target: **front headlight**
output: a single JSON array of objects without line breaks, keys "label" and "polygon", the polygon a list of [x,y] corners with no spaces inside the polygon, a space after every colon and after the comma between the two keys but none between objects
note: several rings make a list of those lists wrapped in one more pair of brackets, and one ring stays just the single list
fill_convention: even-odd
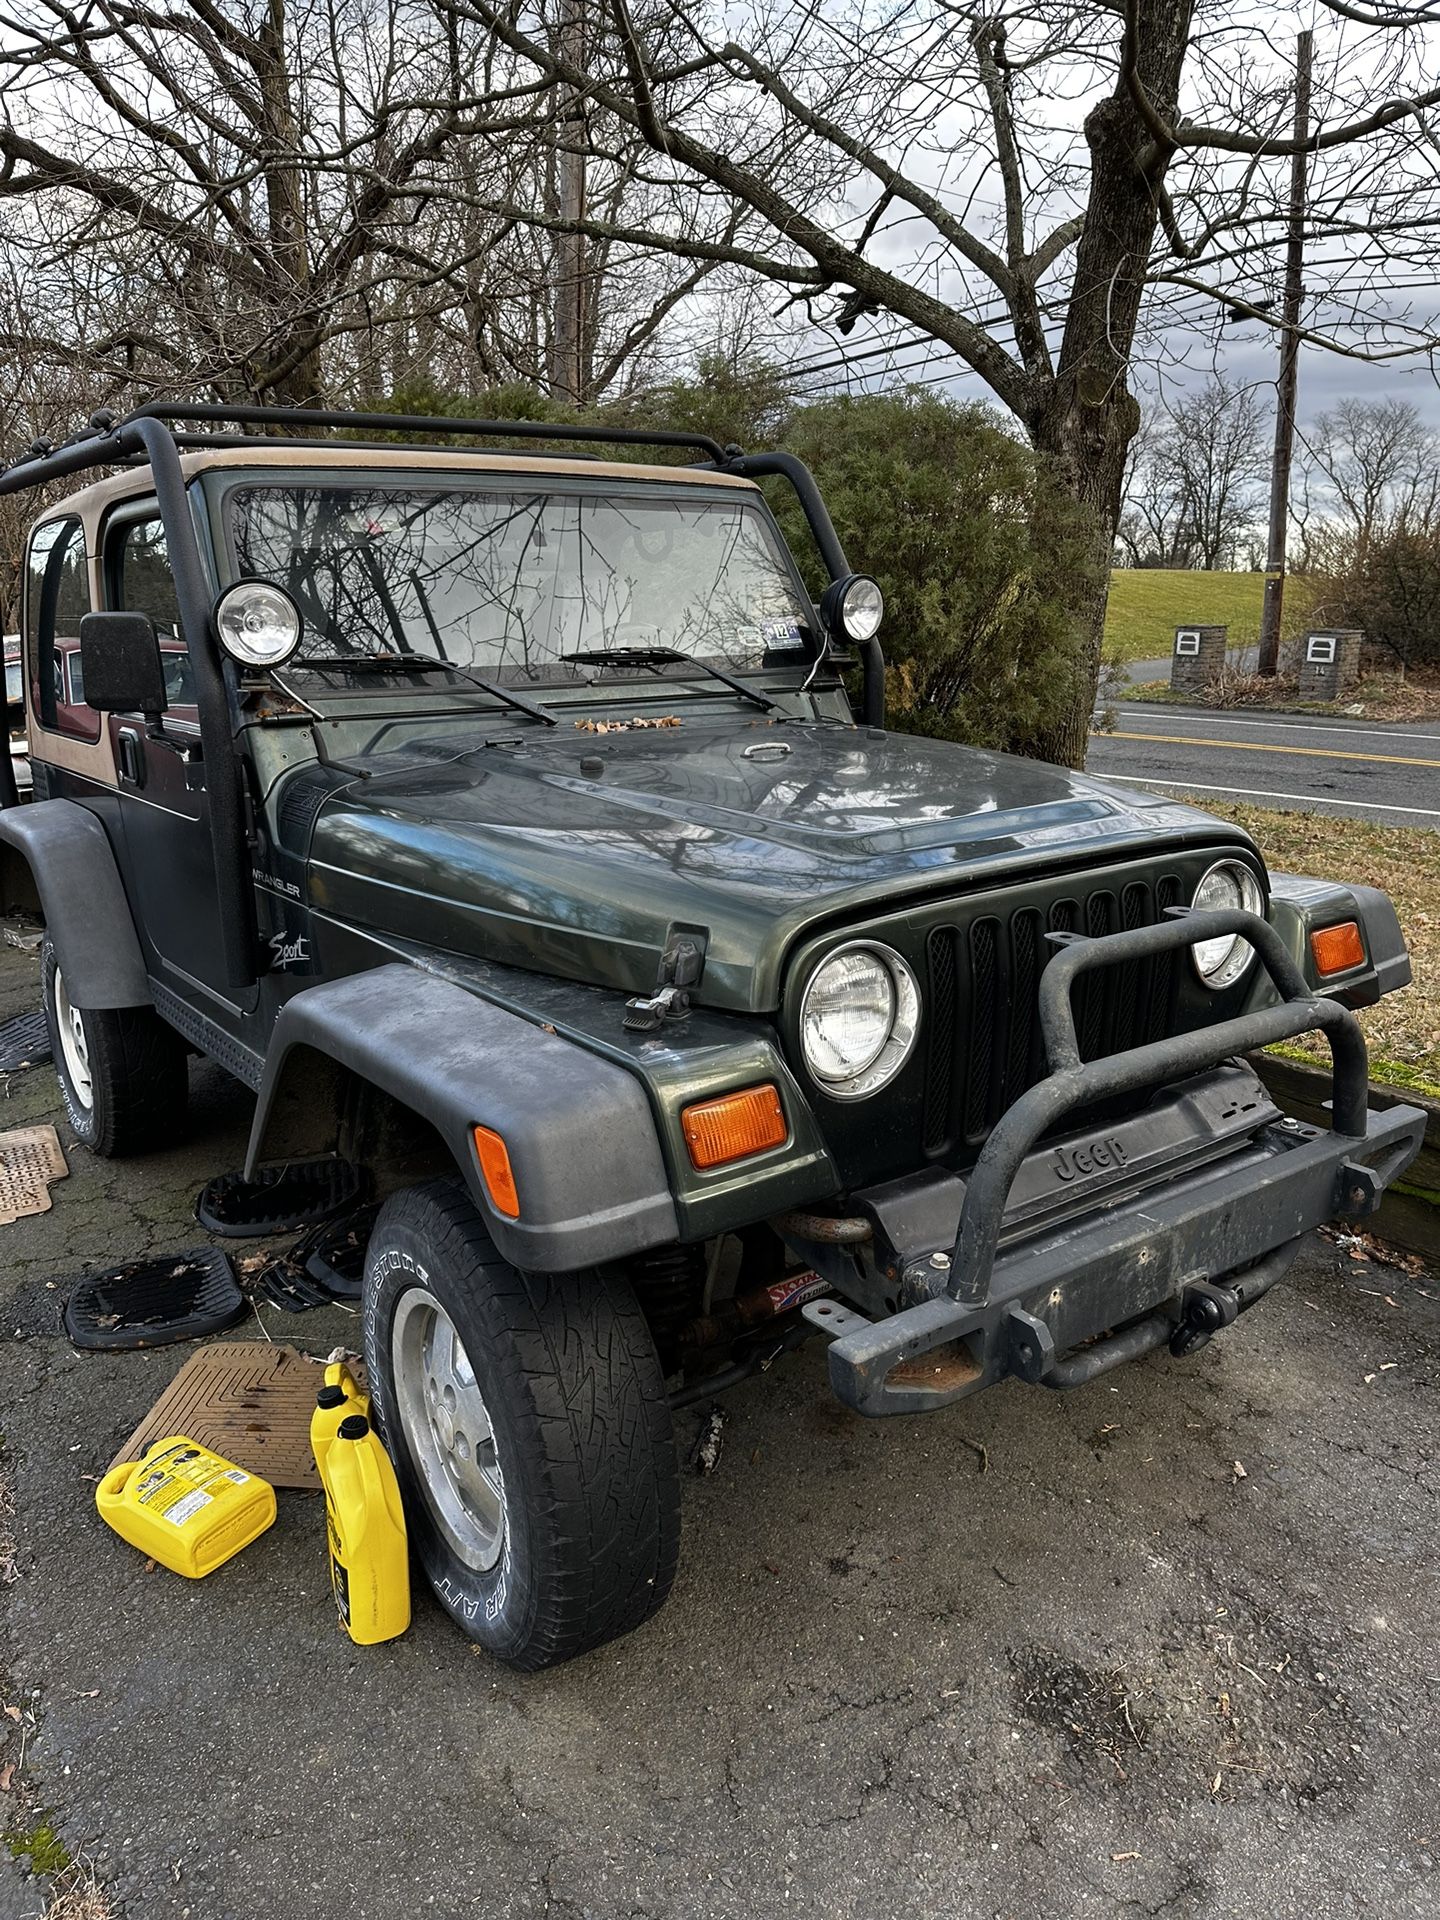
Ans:
[{"label": "front headlight", "polygon": [[[1263,916],[1264,901],[1259,882],[1248,867],[1236,861],[1222,861],[1211,867],[1199,881],[1191,905],[1197,910],[1241,908]],[[1192,953],[1197,971],[1206,986],[1217,990],[1232,984],[1241,977],[1253,958],[1253,948],[1237,934],[1194,943]]]},{"label": "front headlight", "polygon": [[831,954],[816,970],[805,989],[800,1012],[801,1047],[807,1068],[831,1098],[856,1099],[876,1092],[898,1073],[914,1047],[919,1022],[919,993],[913,973],[898,953],[878,944],[854,943]]}]

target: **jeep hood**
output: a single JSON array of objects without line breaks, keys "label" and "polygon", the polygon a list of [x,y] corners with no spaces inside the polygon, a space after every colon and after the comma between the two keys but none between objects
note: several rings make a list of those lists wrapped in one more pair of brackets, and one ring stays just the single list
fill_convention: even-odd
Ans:
[{"label": "jeep hood", "polygon": [[[378,934],[636,993],[650,990],[671,928],[704,929],[707,956],[698,1000],[715,1007],[763,1012],[778,1005],[783,957],[800,933],[921,898],[990,888],[1030,872],[1102,867],[1170,845],[1249,844],[1240,831],[1166,799],[1037,762],[902,734],[826,725],[687,721],[677,726],[596,734],[565,727],[488,745],[451,732],[359,760],[370,778],[347,780],[324,799],[309,835],[307,880],[316,908]],[[278,814],[294,818],[281,789]]]}]

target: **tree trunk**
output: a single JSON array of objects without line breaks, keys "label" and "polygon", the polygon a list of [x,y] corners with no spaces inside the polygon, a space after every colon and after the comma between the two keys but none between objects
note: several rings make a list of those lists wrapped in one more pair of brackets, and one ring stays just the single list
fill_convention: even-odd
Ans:
[{"label": "tree trunk", "polygon": [[1100,672],[1108,588],[1121,502],[1128,446],[1139,425],[1139,406],[1122,384],[1102,404],[1089,406],[1061,401],[1057,391],[1054,411],[1031,423],[1032,444],[1046,459],[1062,492],[1078,504],[1090,526],[1090,565],[1076,586],[1073,607],[1077,644],[1073,659],[1073,682],[1067,702],[1055,721],[1033,740],[1030,750],[1035,756],[1073,767],[1084,767]]},{"label": "tree trunk", "polygon": [[[1155,145],[1121,72],[1113,93],[1089,114],[1084,128],[1091,156],[1091,180],[1083,231],[1077,244],[1074,285],[1054,377],[1041,382],[1026,423],[1032,443],[1048,460],[1060,487],[1079,505],[1092,526],[1095,575],[1077,594],[1078,641],[1072,682],[1063,713],[1033,744],[1037,756],[1074,766],[1083,766],[1100,670],[1109,569],[1119,516],[1128,447],[1140,424],[1140,408],[1128,388],[1127,375],[1158,216],[1157,203],[1170,153]],[[1192,0],[1139,0],[1134,60],[1139,82],[1163,119],[1173,121],[1190,31]]]},{"label": "tree trunk", "polygon": [[[587,398],[583,374],[586,271],[586,240],[576,228],[586,215],[586,163],[578,93],[566,83],[559,90],[557,109],[561,125],[557,167],[557,207],[559,219],[572,225],[555,236],[553,251],[551,394],[556,399],[579,407]],[[582,11],[576,0],[563,0],[558,38],[560,56],[576,68],[584,65],[584,28]]]},{"label": "tree trunk", "polygon": [[277,318],[276,343],[269,368],[252,367],[252,378],[264,402],[314,408],[322,399],[320,336],[312,304],[308,221],[298,151],[299,143],[285,43],[285,0],[269,0],[257,37],[253,65],[263,110],[265,157],[264,175]]}]

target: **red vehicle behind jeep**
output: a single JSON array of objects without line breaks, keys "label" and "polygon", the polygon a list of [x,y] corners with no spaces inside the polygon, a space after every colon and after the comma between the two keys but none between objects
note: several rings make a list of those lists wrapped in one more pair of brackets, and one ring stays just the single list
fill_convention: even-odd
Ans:
[{"label": "red vehicle behind jeep", "polygon": [[[85,701],[79,639],[57,637],[54,645],[53,674],[56,722],[61,730],[94,738],[97,716]],[[161,641],[161,651],[169,702],[168,717],[184,726],[199,726],[187,648],[178,639]],[[4,636],[4,664],[7,702],[11,714],[21,713],[22,667],[19,635]],[[9,744],[17,789],[22,801],[32,798],[33,780],[28,757],[28,743],[23,730],[12,731]],[[32,708],[41,708],[39,685],[32,688]],[[117,732],[124,718],[111,718],[110,727]]]}]

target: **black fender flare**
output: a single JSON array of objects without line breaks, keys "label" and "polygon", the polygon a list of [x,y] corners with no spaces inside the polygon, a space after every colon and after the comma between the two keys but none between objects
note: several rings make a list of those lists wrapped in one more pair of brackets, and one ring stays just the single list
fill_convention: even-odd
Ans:
[{"label": "black fender flare", "polygon": [[1277,872],[1270,872],[1271,918],[1299,966],[1309,975],[1308,935],[1312,926],[1324,926],[1352,917],[1360,921],[1370,966],[1366,974],[1346,981],[1337,991],[1320,982],[1320,991],[1335,994],[1351,1006],[1372,1005],[1380,996],[1408,985],[1412,978],[1410,958],[1392,901],[1381,889],[1353,882],[1329,882]]},{"label": "black fender flare", "polygon": [[[666,1167],[646,1090],[626,1069],[417,966],[393,963],[299,991],[280,1010],[267,1054],[245,1169],[250,1176],[265,1156],[268,1135],[283,1128],[283,1109],[297,1100],[333,1098],[333,1081],[315,1073],[316,1055],[383,1091],[433,1125],[455,1160],[503,1256],[528,1271],[569,1271],[673,1241],[679,1230]],[[478,1124],[495,1130],[506,1143],[522,1213],[510,1219],[493,1206],[481,1177],[472,1131]]]},{"label": "black fender flare", "polygon": [[100,1010],[148,1006],[153,1003],[143,954],[110,840],[98,817],[72,800],[54,799],[0,811],[0,843],[15,850],[29,867],[48,932],[56,948],[71,1003],[83,1009]]}]

